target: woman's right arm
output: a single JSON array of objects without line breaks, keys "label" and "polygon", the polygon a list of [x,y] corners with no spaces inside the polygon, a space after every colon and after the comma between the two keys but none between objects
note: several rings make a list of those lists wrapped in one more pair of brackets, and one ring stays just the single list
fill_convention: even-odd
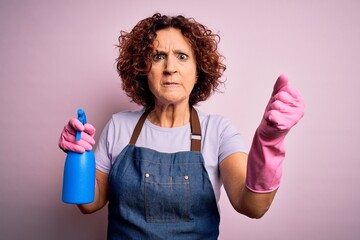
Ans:
[{"label": "woman's right arm", "polygon": [[107,204],[108,200],[108,174],[104,173],[97,169],[96,172],[95,196],[93,203],[85,204],[81,204],[77,205],[80,210],[83,214],[90,214],[99,210],[105,206]]},{"label": "woman's right arm", "polygon": [[[92,149],[92,147],[95,143],[94,137],[95,133],[95,129],[92,125],[88,123],[84,125],[77,119],[73,117],[69,122],[64,128],[61,134],[58,142],[58,146],[65,152],[72,151],[81,153]],[[88,204],[79,204],[78,206],[82,213],[89,214],[101,209],[101,208],[105,206],[108,200],[108,174],[104,173],[99,170],[96,170],[96,174],[95,195],[93,202]],[[80,141],[76,141],[75,138],[76,131],[80,131],[82,132]]]}]

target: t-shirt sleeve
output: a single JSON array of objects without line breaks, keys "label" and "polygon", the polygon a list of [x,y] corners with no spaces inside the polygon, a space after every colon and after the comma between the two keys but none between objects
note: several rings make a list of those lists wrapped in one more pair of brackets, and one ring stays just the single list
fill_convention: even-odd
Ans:
[{"label": "t-shirt sleeve", "polygon": [[110,136],[113,131],[112,129],[114,124],[113,123],[112,118],[106,125],[103,130],[98,141],[97,147],[96,148],[94,152],[96,161],[96,168],[102,172],[106,173],[108,174],[110,170],[112,163],[112,158],[111,151],[108,150],[111,149],[111,148],[109,140]]},{"label": "t-shirt sleeve", "polygon": [[240,133],[237,129],[228,119],[224,118],[220,122],[221,128],[219,147],[219,162],[220,162],[232,154],[238,152],[243,152],[247,153],[247,149],[246,148],[242,137]]}]

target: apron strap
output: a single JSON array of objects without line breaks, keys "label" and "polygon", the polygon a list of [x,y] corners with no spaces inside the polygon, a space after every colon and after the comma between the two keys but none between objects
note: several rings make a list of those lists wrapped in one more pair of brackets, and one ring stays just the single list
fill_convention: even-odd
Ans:
[{"label": "apron strap", "polygon": [[149,108],[144,112],[138,121],[136,125],[130,140],[129,143],[135,145],[135,144],[140,133],[143,125],[148,115],[151,111],[153,109]]},{"label": "apron strap", "polygon": [[191,114],[190,118],[191,130],[191,151],[194,151],[201,152],[201,142],[202,138],[201,131],[200,123],[198,115],[196,111],[192,106],[191,108]]},{"label": "apron strap", "polygon": [[[192,106],[191,108],[190,114],[191,136],[191,151],[194,151],[201,152],[201,138],[202,138],[201,134],[201,130],[200,123],[198,115],[196,111]],[[137,123],[134,130],[130,140],[129,143],[135,145],[135,144],[140,133],[143,125],[148,115],[151,111],[152,109],[150,108],[145,111],[140,118]]]}]

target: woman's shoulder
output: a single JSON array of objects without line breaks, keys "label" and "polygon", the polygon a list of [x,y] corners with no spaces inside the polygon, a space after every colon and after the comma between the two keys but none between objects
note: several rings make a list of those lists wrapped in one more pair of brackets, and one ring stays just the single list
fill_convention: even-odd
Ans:
[{"label": "woman's shoulder", "polygon": [[197,108],[195,108],[198,114],[201,124],[228,124],[230,123],[229,119],[224,116],[219,114],[215,114],[211,113],[211,114],[205,112]]},{"label": "woman's shoulder", "polygon": [[201,125],[202,130],[207,134],[220,136],[221,135],[225,135],[229,133],[233,134],[234,133],[239,133],[239,131],[237,127],[226,117],[222,115],[218,114],[209,114],[202,111],[198,109],[196,109],[198,113]]},{"label": "woman's shoulder", "polygon": [[111,118],[112,121],[115,122],[136,122],[140,117],[144,111],[144,109],[139,109],[141,110],[133,110],[121,111],[113,114]]}]

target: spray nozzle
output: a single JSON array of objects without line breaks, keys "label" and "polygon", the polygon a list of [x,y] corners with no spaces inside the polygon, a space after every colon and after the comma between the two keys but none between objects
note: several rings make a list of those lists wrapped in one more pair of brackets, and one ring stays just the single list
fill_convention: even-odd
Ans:
[{"label": "spray nozzle", "polygon": [[[77,113],[78,115],[78,119],[83,125],[87,123],[86,116],[85,112],[81,109],[78,109]],[[76,134],[76,141],[80,141],[81,137],[81,131],[77,131]]]}]

